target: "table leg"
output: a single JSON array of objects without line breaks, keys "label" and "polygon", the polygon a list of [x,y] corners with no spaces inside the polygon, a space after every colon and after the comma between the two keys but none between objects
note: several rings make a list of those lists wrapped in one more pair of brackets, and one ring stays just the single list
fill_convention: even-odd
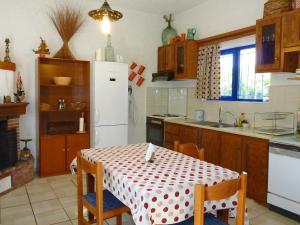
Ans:
[{"label": "table leg", "polygon": [[[95,179],[93,175],[89,174],[87,174],[86,177],[86,183],[87,191],[88,193],[93,192],[95,192]],[[93,221],[94,219],[94,215],[92,213],[88,212],[88,217],[89,221]]]},{"label": "table leg", "polygon": [[219,210],[217,211],[217,215],[218,219],[222,220],[223,222],[228,223],[229,217],[229,209],[225,209],[223,210]]}]

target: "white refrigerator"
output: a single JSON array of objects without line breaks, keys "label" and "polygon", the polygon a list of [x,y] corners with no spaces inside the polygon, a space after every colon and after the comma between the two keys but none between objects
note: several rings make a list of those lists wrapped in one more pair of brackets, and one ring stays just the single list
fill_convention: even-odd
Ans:
[{"label": "white refrigerator", "polygon": [[91,141],[93,147],[107,147],[119,145],[124,145],[128,144],[128,64],[111,62],[105,62],[95,61],[93,65],[93,76],[92,81],[93,81],[91,90],[92,94],[91,115],[91,128],[92,132]]}]

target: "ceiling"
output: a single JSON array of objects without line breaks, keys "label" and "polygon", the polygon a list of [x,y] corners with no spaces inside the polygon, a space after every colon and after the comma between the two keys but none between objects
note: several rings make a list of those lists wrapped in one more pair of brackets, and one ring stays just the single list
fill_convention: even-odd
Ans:
[{"label": "ceiling", "polygon": [[[179,13],[192,8],[198,5],[207,0],[108,0],[109,4],[113,7],[119,7],[123,8],[136,10],[145,12],[155,14],[161,15],[165,13]],[[103,0],[99,0],[100,4],[102,4]]]}]

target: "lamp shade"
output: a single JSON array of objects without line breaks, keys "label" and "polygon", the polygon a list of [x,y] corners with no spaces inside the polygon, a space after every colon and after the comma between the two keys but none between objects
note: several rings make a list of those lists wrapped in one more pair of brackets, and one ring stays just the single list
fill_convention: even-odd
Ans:
[{"label": "lamp shade", "polygon": [[96,20],[98,20],[102,21],[105,16],[108,16],[109,20],[113,22],[113,21],[117,21],[123,17],[123,14],[121,12],[114,10],[112,10],[107,1],[108,0],[105,0],[105,1],[101,7],[100,9],[96,9],[89,12],[89,16]]}]

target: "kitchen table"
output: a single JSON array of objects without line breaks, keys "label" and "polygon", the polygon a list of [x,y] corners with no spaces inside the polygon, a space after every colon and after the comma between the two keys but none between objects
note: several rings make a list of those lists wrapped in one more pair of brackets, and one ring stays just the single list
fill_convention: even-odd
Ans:
[{"label": "kitchen table", "polygon": [[[155,158],[153,163],[145,162],[145,156],[149,144],[140,144],[81,150],[81,153],[84,158],[93,163],[102,162],[104,170],[103,175],[104,187],[116,196],[121,201],[130,208],[134,222],[138,225],[165,224],[171,224],[180,222],[192,216],[194,209],[194,186],[199,183],[208,186],[214,185],[226,180],[239,178],[239,173],[202,161],[198,160],[174,151],[161,147],[156,146]],[[211,201],[205,202],[205,211],[208,212],[218,210],[236,209],[237,205],[237,195],[230,198],[219,201]],[[71,166],[73,169],[77,166],[75,160]]]}]

